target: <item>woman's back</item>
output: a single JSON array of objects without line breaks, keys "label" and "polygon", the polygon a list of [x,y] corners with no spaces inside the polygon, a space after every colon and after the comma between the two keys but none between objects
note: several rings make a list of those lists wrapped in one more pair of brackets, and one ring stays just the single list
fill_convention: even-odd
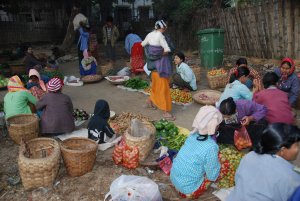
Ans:
[{"label": "woman's back", "polygon": [[234,191],[228,196],[227,200],[230,201],[286,201],[291,196],[294,191],[300,184],[300,175],[293,170],[293,165],[289,162],[279,156],[275,155],[265,154],[258,154],[253,151],[249,153],[242,159],[235,176],[236,185]]}]

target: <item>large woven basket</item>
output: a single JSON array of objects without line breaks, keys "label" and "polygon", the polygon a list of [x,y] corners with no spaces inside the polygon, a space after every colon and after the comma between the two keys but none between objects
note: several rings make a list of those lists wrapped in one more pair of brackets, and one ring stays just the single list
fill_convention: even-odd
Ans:
[{"label": "large woven basket", "polygon": [[155,141],[155,132],[156,132],[155,128],[152,123],[144,121],[143,122],[145,126],[147,126],[148,129],[150,129],[150,135],[146,135],[142,132],[134,134],[135,136],[132,135],[130,129],[127,129],[125,132],[125,141],[128,146],[130,146],[134,147],[134,146],[138,147],[139,151],[139,161],[143,161],[146,159],[150,152],[153,148]]},{"label": "large woven basket", "polygon": [[200,104],[205,105],[215,105],[215,104],[219,99],[222,93],[220,91],[205,89],[206,90],[201,90],[195,94],[193,96],[194,101]]},{"label": "large woven basket", "polygon": [[113,70],[113,67],[111,63],[105,65],[101,65],[100,70],[101,70],[101,74],[104,76],[110,75]]},{"label": "large woven basket", "polygon": [[39,125],[37,116],[33,114],[23,114],[19,115],[13,116],[7,119],[7,124],[9,135],[15,143],[20,144],[22,139],[26,141],[33,139],[38,137],[39,129]]},{"label": "large woven basket", "polygon": [[10,70],[12,74],[22,75],[27,73],[26,66],[23,64],[10,64],[9,67],[10,65]]},{"label": "large woven basket", "polygon": [[200,83],[200,79],[201,73],[200,75],[201,69],[199,66],[194,66],[190,69],[192,69],[194,73],[196,78],[196,82],[199,83]]},{"label": "large woven basket", "polygon": [[209,76],[207,73],[207,78],[209,87],[212,89],[220,88],[224,88],[226,86],[228,79],[228,75],[226,74],[219,75],[213,76]]},{"label": "large woven basket", "polygon": [[68,174],[73,177],[84,175],[85,173],[90,172],[93,168],[96,157],[98,146],[96,142],[86,138],[75,137],[64,140],[61,144],[61,149],[63,158]]},{"label": "large woven basket", "polygon": [[81,78],[81,80],[85,83],[93,83],[101,81],[103,78],[101,75],[96,74],[94,75],[87,75]]},{"label": "large woven basket", "polygon": [[18,160],[19,170],[23,185],[26,190],[34,188],[43,187],[48,187],[52,186],[55,179],[57,175],[59,169],[60,155],[60,150],[58,142],[53,139],[49,138],[36,138],[24,143],[20,147],[19,152],[19,156]]}]

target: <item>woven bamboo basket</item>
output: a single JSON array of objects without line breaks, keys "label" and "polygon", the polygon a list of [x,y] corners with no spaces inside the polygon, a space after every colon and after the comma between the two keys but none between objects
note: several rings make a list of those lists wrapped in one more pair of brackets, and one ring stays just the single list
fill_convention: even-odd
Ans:
[{"label": "woven bamboo basket", "polygon": [[110,62],[109,64],[103,65],[100,67],[101,72],[102,76],[106,76],[110,74],[112,72],[113,68],[112,64]]},{"label": "woven bamboo basket", "polygon": [[201,73],[200,75],[201,69],[199,66],[193,66],[192,69],[194,73],[196,78],[196,82],[199,83],[200,83],[200,79]]},{"label": "woven bamboo basket", "polygon": [[85,83],[93,83],[101,81],[103,78],[101,75],[96,74],[94,75],[87,75],[81,78],[81,80]]},{"label": "woven bamboo basket", "polygon": [[205,89],[206,90],[201,90],[195,94],[193,96],[194,101],[200,104],[205,105],[215,105],[215,104],[219,99],[222,93],[220,91]]},{"label": "woven bamboo basket", "polygon": [[23,185],[26,190],[34,188],[43,187],[51,187],[57,175],[59,169],[60,157],[60,150],[58,142],[53,139],[49,138],[37,138],[21,144],[19,151],[19,156],[18,160],[19,170]]},{"label": "woven bamboo basket", "polygon": [[228,75],[226,74],[219,75],[213,76],[209,76],[207,73],[207,78],[209,87],[212,89],[220,88],[224,88],[226,86],[228,79]]},{"label": "woven bamboo basket", "polygon": [[9,135],[15,143],[20,144],[22,139],[26,141],[38,137],[39,129],[39,125],[37,116],[33,114],[23,114],[19,115],[13,116],[7,119],[7,124]]},{"label": "woven bamboo basket", "polygon": [[8,65],[10,66],[11,75],[12,74],[22,75],[27,73],[26,66],[23,64],[12,64]]},{"label": "woven bamboo basket", "polygon": [[130,128],[125,131],[125,141],[128,146],[130,146],[134,147],[134,146],[138,147],[139,151],[139,161],[143,161],[146,159],[150,152],[153,148],[155,141],[155,134],[156,130],[152,123],[144,121],[142,121],[145,126],[146,126],[149,131],[150,129],[150,135],[148,134],[147,136],[146,132],[137,132],[133,134],[132,133],[134,132],[131,132]]},{"label": "woven bamboo basket", "polygon": [[75,137],[64,140],[61,144],[61,150],[65,166],[66,166],[67,171],[70,176],[75,177],[83,175],[88,172],[90,172],[93,168],[96,157],[98,146],[96,142],[86,138]]}]

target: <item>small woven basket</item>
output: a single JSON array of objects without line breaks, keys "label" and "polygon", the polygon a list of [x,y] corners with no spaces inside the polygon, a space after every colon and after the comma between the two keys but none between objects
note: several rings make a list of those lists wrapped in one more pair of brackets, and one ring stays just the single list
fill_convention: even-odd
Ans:
[{"label": "small woven basket", "polygon": [[153,148],[155,141],[155,134],[156,130],[152,123],[144,121],[143,120],[143,124],[149,129],[151,134],[149,135],[144,135],[144,133],[139,133],[137,134],[142,136],[134,136],[130,133],[130,129],[127,129],[125,132],[125,141],[128,146],[135,147],[135,146],[138,147],[139,151],[139,161],[143,161],[146,159],[150,152]]},{"label": "small woven basket", "polygon": [[199,83],[200,83],[200,79],[201,73],[200,75],[201,69],[199,66],[194,66],[190,69],[192,69],[194,73],[196,78],[196,82]]},{"label": "small woven basket", "polygon": [[23,64],[11,64],[9,65],[10,67],[11,74],[15,74],[20,75],[27,74],[26,66]]},{"label": "small woven basket", "polygon": [[193,96],[194,101],[200,104],[205,105],[215,105],[215,104],[219,99],[222,93],[220,91],[205,89],[206,90],[201,90],[195,94]]},{"label": "small woven basket", "polygon": [[75,137],[64,140],[61,144],[61,150],[65,166],[66,166],[67,171],[70,176],[75,177],[83,175],[88,172],[90,172],[93,168],[96,157],[98,146],[96,142],[86,138]]},{"label": "small woven basket", "polygon": [[226,74],[219,75],[213,76],[209,76],[207,73],[207,78],[209,87],[212,89],[220,88],[224,88],[226,86],[228,79],[228,75]]},{"label": "small woven basket", "polygon": [[7,124],[9,135],[15,143],[20,144],[22,139],[26,141],[33,139],[38,137],[39,129],[39,125],[37,116],[33,114],[23,114],[19,115],[13,116],[7,119]]},{"label": "small woven basket", "polygon": [[57,175],[59,169],[60,155],[60,150],[58,142],[53,139],[49,138],[37,138],[21,144],[19,151],[19,155],[18,162],[19,170],[23,185],[26,190],[34,188],[43,187],[51,187]]},{"label": "small woven basket", "polygon": [[105,64],[107,65],[103,65],[100,67],[101,73],[103,76],[107,76],[108,75],[112,72],[113,68],[112,64]]}]

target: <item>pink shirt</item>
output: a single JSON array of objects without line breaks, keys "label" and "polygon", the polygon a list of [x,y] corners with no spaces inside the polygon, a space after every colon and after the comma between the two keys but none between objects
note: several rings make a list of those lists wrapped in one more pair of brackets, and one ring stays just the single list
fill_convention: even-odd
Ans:
[{"label": "pink shirt", "polygon": [[267,111],[266,120],[270,123],[280,123],[295,124],[295,120],[292,111],[292,109],[289,103],[287,93],[284,92],[274,87],[269,88],[261,91],[254,94],[253,97],[253,101],[266,106],[268,110]]}]

